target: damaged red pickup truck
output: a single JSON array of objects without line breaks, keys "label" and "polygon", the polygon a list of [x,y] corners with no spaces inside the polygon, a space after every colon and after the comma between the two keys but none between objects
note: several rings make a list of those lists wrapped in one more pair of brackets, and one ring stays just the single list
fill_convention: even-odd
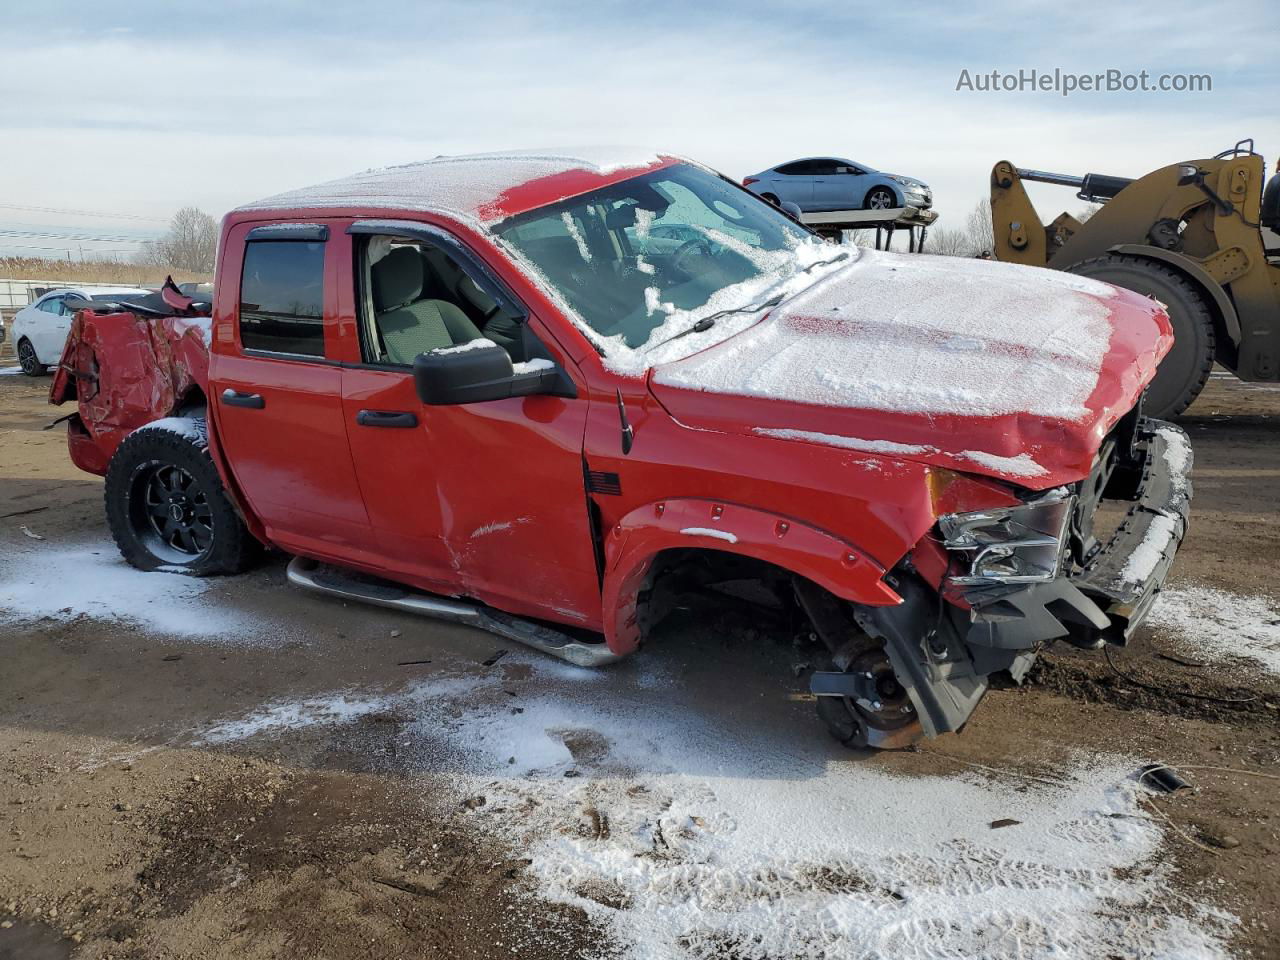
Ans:
[{"label": "damaged red pickup truck", "polygon": [[[474,624],[584,665],[628,655],[690,591],[755,596],[762,612],[806,619],[831,656],[810,681],[822,718],[843,743],[890,747],[960,728],[998,671],[1020,679],[1046,643],[1122,644],[1152,603],[1186,530],[1191,449],[1179,428],[1142,417],[1139,398],[1173,339],[1158,302],[1069,274],[988,262],[889,254],[826,243],[728,180],[692,162],[661,156],[624,158],[510,154],[445,159],[370,172],[250,204],[224,218],[213,304],[199,304],[170,287],[142,302],[86,305],[75,319],[50,399],[79,402],[67,425],[71,456],[82,469],[105,476],[106,515],[124,557],[139,568],[235,573],[265,544],[293,554],[289,579],[319,591]],[[1094,529],[1102,500],[1121,502],[1118,522]]]}]

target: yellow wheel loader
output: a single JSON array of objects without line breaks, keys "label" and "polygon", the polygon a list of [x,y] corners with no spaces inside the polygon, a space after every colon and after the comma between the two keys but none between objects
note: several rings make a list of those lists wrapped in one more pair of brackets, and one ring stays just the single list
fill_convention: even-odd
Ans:
[{"label": "yellow wheel loader", "polygon": [[[1210,159],[1171,164],[1135,180],[1091,173],[1081,177],[1018,168],[1006,160],[995,164],[991,177],[991,202],[996,260],[1054,268],[1102,280],[1157,298],[1168,307],[1176,342],[1149,388],[1144,410],[1161,419],[1183,412],[1199,394],[1215,361],[1246,381],[1280,380],[1280,240],[1269,233],[1280,228],[1280,171],[1264,188],[1264,162],[1249,139]],[[1046,227],[1042,224],[1022,184],[1029,181],[1075,187],[1079,199],[1103,206],[1083,223],[1065,212]]]}]

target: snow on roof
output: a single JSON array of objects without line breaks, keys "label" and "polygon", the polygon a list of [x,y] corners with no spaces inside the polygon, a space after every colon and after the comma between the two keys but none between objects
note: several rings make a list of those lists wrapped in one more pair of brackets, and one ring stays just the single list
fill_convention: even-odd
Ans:
[{"label": "snow on roof", "polygon": [[1021,412],[1074,422],[1088,414],[1085,402],[1094,390],[1111,334],[1108,304],[1115,288],[1067,273],[985,261],[862,251],[858,259],[777,308],[765,321],[697,355],[658,367],[654,381],[688,389],[771,398],[802,403],[910,413],[991,416]]},{"label": "snow on roof", "polygon": [[[282,193],[244,205],[237,211],[361,207],[430,211],[450,214],[465,220],[489,222],[517,211],[493,209],[497,201],[508,191],[534,181],[578,170],[604,177],[624,170],[639,170],[661,163],[663,158],[654,152],[635,148],[606,147],[585,149],[516,151],[455,156],[369,170],[335,180]],[[545,198],[542,203],[573,195],[573,191]]]}]

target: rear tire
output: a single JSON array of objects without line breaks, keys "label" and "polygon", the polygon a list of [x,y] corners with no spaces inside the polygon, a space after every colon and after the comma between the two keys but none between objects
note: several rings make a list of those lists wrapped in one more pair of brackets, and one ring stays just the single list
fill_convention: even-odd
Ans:
[{"label": "rear tire", "polygon": [[44,375],[48,368],[39,361],[35,351],[29,340],[24,337],[18,341],[15,347],[19,365],[25,375],[32,377]]},{"label": "rear tire", "polygon": [[774,193],[764,193],[760,195],[762,199],[776,206],[780,206],[780,200]]},{"label": "rear tire", "polygon": [[148,571],[164,568],[199,576],[241,573],[257,555],[258,546],[229,500],[208,450],[206,423],[201,417],[184,420],[190,429],[141,428],[128,435],[113,456],[105,479],[104,498],[108,524],[120,552],[132,566]]},{"label": "rear tire", "polygon": [[1175,338],[1174,346],[1160,363],[1156,376],[1147,389],[1143,409],[1146,414],[1163,419],[1178,415],[1187,409],[1203,389],[1211,371],[1215,354],[1215,333],[1212,316],[1198,288],[1176,269],[1139,256],[1111,254],[1082,261],[1067,268],[1067,272],[1107,282],[1159,300],[1167,306]]}]

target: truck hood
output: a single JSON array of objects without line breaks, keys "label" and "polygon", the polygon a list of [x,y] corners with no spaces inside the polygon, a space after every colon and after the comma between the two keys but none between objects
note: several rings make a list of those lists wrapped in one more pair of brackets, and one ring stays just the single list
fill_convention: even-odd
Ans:
[{"label": "truck hood", "polygon": [[1133,407],[1174,340],[1167,316],[1159,302],[1109,285],[1057,271],[986,261],[861,250],[855,262],[830,274],[783,303],[747,329],[690,356],[653,368],[649,389],[675,419],[690,426],[849,449],[867,455],[918,460],[956,470],[999,478],[1032,489],[1045,489],[1086,477],[1105,434]]}]

